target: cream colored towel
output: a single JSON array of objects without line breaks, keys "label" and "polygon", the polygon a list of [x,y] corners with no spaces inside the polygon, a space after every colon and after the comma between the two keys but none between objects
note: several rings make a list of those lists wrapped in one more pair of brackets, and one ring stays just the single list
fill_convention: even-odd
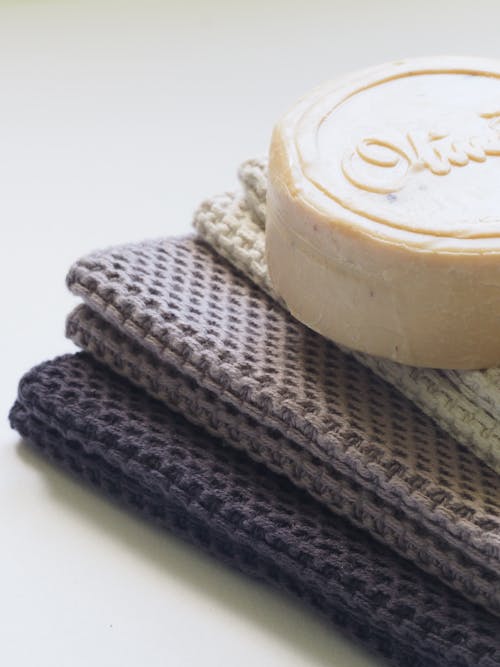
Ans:
[{"label": "cream colored towel", "polygon": [[[355,358],[398,389],[448,432],[498,472],[500,472],[500,369],[495,368],[485,371],[444,371],[411,367],[341,348],[352,353]],[[218,252],[275,299],[281,301],[274,292],[268,276],[265,257],[266,179],[266,159],[252,159],[240,166],[239,175],[243,188],[240,193],[226,193],[204,201],[194,215],[194,225],[199,234]]]}]

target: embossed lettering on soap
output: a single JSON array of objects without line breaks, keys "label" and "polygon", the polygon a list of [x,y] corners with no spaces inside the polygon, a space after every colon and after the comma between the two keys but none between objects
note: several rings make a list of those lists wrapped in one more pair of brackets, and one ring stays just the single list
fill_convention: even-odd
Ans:
[{"label": "embossed lettering on soap", "polygon": [[500,110],[478,114],[485,122],[483,135],[464,138],[459,138],[441,128],[427,131],[391,132],[364,138],[356,146],[354,150],[350,149],[342,160],[342,171],[346,178],[357,188],[375,193],[386,194],[400,190],[404,185],[412,171],[427,169],[435,175],[447,175],[453,167],[463,167],[472,162],[485,162],[488,156],[500,156]]}]

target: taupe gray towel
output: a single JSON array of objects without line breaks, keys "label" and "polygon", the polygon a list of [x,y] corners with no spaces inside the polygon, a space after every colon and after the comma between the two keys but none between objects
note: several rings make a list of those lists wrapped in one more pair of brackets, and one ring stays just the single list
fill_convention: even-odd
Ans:
[{"label": "taupe gray towel", "polygon": [[68,335],[82,347],[170,407],[291,480],[336,513],[343,516],[470,599],[498,614],[500,610],[500,493],[497,474],[441,430],[402,395],[354,359],[296,321],[201,242],[190,239],[146,242],[95,253],[75,263],[68,276],[68,286],[85,301],[68,319]]}]

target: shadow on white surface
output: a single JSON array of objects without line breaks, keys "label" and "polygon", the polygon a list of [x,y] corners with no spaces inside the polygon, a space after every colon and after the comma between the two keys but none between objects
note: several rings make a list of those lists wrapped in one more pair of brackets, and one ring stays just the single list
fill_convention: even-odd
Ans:
[{"label": "shadow on white surface", "polygon": [[322,619],[286,594],[274,591],[268,587],[236,572],[179,539],[127,512],[100,494],[95,494],[77,480],[47,462],[25,442],[21,440],[16,445],[16,454],[21,463],[29,466],[41,476],[52,501],[65,506],[77,524],[90,524],[92,529],[101,533],[114,542],[118,555],[124,551],[131,553],[161,576],[175,579],[186,593],[190,591],[208,600],[209,605],[238,617],[246,625],[252,625],[259,635],[269,636],[274,643],[286,644],[289,651],[299,658],[298,664],[306,664],[312,667],[376,667],[380,662],[345,638]]}]

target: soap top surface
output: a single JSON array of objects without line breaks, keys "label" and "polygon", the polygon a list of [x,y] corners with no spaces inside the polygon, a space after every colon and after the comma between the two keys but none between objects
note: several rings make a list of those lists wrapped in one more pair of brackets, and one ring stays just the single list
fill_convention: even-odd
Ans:
[{"label": "soap top surface", "polygon": [[337,223],[377,238],[427,251],[432,250],[473,253],[500,252],[500,62],[474,58],[437,57],[394,62],[326,83],[302,98],[281,121],[279,130],[286,144],[287,188],[291,194]]}]

